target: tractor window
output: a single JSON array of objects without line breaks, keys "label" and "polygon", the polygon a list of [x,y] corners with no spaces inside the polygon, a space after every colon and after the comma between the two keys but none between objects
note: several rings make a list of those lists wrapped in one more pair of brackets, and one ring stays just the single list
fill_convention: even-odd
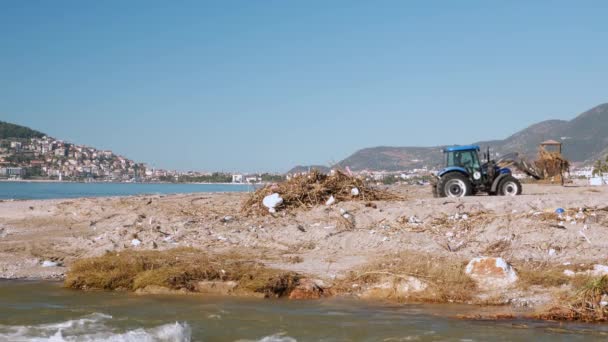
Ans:
[{"label": "tractor window", "polygon": [[453,166],[457,166],[466,168],[479,169],[480,165],[476,151],[456,151],[447,154],[447,167]]}]

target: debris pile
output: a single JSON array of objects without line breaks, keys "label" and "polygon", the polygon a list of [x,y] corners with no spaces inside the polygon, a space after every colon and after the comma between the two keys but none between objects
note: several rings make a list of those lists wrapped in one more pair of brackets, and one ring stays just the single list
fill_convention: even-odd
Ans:
[{"label": "debris pile", "polygon": [[257,190],[247,199],[242,208],[246,214],[263,214],[272,213],[281,209],[304,208],[309,208],[319,205],[330,205],[339,201],[349,201],[353,200],[364,201],[387,200],[398,200],[400,197],[386,190],[371,187],[362,180],[339,171],[334,172],[330,175],[326,175],[316,170],[312,170],[309,174],[296,176],[284,182],[267,186]]},{"label": "debris pile", "polygon": [[559,153],[555,152],[550,152],[540,147],[538,154],[538,159],[534,163],[539,175],[544,179],[551,179],[557,181],[561,181],[563,176],[564,172],[568,170],[570,165],[568,161],[564,158]]},{"label": "debris pile", "polygon": [[570,300],[568,304],[554,307],[545,313],[538,315],[538,318],[553,320],[581,321],[590,322],[604,322],[608,320],[608,288],[608,276],[604,276],[590,279],[582,286]]}]

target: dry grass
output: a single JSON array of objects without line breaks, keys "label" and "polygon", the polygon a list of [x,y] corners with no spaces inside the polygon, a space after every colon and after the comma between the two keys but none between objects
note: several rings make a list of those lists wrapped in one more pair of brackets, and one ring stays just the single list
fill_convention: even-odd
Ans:
[{"label": "dry grass", "polygon": [[154,285],[177,290],[183,289],[193,291],[197,282],[209,280],[226,281],[236,281],[240,290],[251,292],[262,293],[267,297],[276,296],[282,296],[289,292],[297,283],[300,275],[268,268],[257,262],[252,262],[237,254],[215,256],[211,257],[202,251],[191,248],[177,248],[172,250],[160,251],[126,251],[118,253],[108,253],[103,256],[78,260],[72,266],[66,277],[65,286],[70,288],[84,289],[122,290],[133,291]]},{"label": "dry grass", "polygon": [[515,265],[515,268],[518,274],[519,279],[518,284],[521,288],[526,289],[532,286],[541,286],[546,288],[551,287],[558,287],[571,282],[572,278],[567,276],[563,273],[566,268],[562,266],[554,266],[543,263],[533,263],[529,262],[519,266]]},{"label": "dry grass", "polygon": [[[325,204],[328,199],[332,196],[338,201],[349,201],[356,200],[360,201],[395,200],[401,199],[400,197],[385,190],[374,188],[366,184],[363,180],[338,171],[331,175],[326,175],[314,170],[308,174],[294,177],[287,181],[277,184],[267,186],[252,193],[242,206],[242,211],[247,214],[259,214],[263,215],[268,214],[268,209],[262,205],[262,201],[264,197],[273,193],[278,193],[283,198],[283,202],[278,209],[307,208],[311,208],[315,206]],[[350,191],[354,188],[357,188],[359,192],[358,196],[353,196]]]},{"label": "dry grass", "polygon": [[556,306],[546,312],[536,316],[542,319],[575,321],[596,322],[604,322],[608,320],[608,306],[602,306],[602,297],[608,295],[608,276],[602,276],[593,278],[579,279],[582,283],[574,295],[568,299],[568,304],[564,305]]},{"label": "dry grass", "polygon": [[408,295],[407,299],[411,301],[430,302],[468,302],[473,298],[477,287],[474,281],[466,275],[464,270],[466,262],[452,258],[438,257],[432,257],[428,255],[409,252],[404,252],[394,257],[387,257],[388,260],[371,264],[366,266],[357,272],[352,272],[340,286],[345,289],[351,288],[353,283],[368,285],[376,283],[386,276],[391,276],[399,278],[415,277],[429,285],[426,290]]}]

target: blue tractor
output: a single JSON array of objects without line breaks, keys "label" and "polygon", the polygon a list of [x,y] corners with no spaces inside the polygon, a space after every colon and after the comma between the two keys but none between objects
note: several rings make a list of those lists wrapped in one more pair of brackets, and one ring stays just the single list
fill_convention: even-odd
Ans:
[{"label": "blue tractor", "polygon": [[497,165],[495,161],[490,159],[489,148],[485,156],[485,163],[481,162],[479,156],[480,147],[475,145],[468,145],[466,146],[458,146],[448,147],[444,149],[445,159],[445,167],[438,173],[437,178],[433,183],[433,192],[436,197],[460,197],[474,195],[480,192],[484,192],[490,195],[500,195],[511,196],[520,195],[522,191],[522,186],[518,179],[514,178],[509,168],[503,168]]}]

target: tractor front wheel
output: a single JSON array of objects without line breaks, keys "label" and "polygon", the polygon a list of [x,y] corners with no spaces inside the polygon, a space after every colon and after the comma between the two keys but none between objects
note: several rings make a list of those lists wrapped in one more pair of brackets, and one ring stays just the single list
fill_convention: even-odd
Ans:
[{"label": "tractor front wheel", "polygon": [[498,187],[498,191],[499,195],[504,196],[514,196],[522,194],[522,186],[519,180],[514,177],[509,175],[500,181],[500,183]]},{"label": "tractor front wheel", "polygon": [[472,185],[469,180],[466,176],[458,172],[453,172],[442,176],[439,181],[436,188],[438,193],[439,197],[459,197],[470,196],[473,192]]}]

